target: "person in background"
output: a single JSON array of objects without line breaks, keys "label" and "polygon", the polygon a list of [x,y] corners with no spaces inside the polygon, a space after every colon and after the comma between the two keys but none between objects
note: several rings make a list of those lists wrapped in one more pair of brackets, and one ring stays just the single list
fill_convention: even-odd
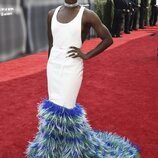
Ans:
[{"label": "person in background", "polygon": [[137,24],[139,12],[141,0],[132,0],[130,1],[132,4],[132,13],[130,21],[130,31],[135,30],[139,30],[137,28]]},{"label": "person in background", "polygon": [[148,0],[141,0],[140,11],[139,25],[140,30],[141,29],[142,29],[146,28],[144,27],[145,21],[145,15],[148,4]]},{"label": "person in background", "polygon": [[133,13],[132,2],[131,4],[130,0],[126,0],[128,5],[128,6],[125,10],[124,8],[125,18],[124,29],[124,33],[129,34],[130,34],[130,20]]},{"label": "person in background", "polygon": [[145,15],[144,26],[148,26],[149,24],[149,18],[150,10],[150,6],[151,0],[147,0],[147,5],[145,9]]},{"label": "person in background", "polygon": [[152,26],[156,25],[157,21],[158,11],[158,0],[151,0],[151,4],[150,2],[151,6],[151,11],[150,22],[150,26]]},{"label": "person in background", "polygon": [[113,21],[112,30],[111,32],[113,37],[121,37],[120,32],[121,32],[121,28],[123,23],[123,10],[127,8],[128,6],[128,2],[125,0],[114,0],[114,17]]}]

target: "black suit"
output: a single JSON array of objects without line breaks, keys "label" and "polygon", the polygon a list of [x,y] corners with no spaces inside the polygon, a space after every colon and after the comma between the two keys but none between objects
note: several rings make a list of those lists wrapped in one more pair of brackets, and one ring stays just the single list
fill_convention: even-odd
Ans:
[{"label": "black suit", "polygon": [[124,9],[128,7],[128,0],[114,0],[114,4],[116,9]]},{"label": "black suit", "polygon": [[133,8],[131,17],[130,22],[130,30],[134,30],[132,29],[136,30],[137,28],[137,24],[139,12],[140,5],[138,0],[131,0],[132,6],[132,10]]},{"label": "black suit", "polygon": [[114,0],[114,8],[115,6],[114,11],[114,16],[112,28],[112,32],[111,30],[113,36],[117,36],[118,37],[120,36],[121,28],[123,21],[123,9],[126,9],[128,6],[128,4],[126,0]]},{"label": "black suit", "polygon": [[151,26],[156,25],[158,13],[158,6],[156,6],[156,0],[151,0],[151,11],[150,24]]},{"label": "black suit", "polygon": [[139,26],[140,28],[144,28],[145,16],[146,11],[148,4],[148,0],[141,0],[140,13]]},{"label": "black suit", "polygon": [[125,19],[124,32],[126,33],[130,33],[130,22],[132,10],[132,5],[130,1],[131,0],[126,0],[126,1],[128,5],[126,9],[125,10]]}]

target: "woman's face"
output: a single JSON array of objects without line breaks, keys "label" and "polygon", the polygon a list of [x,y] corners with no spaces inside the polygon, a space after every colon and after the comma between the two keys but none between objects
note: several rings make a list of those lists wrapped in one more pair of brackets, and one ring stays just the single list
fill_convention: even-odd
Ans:
[{"label": "woman's face", "polygon": [[77,0],[65,0],[66,3],[73,4],[77,2]]}]

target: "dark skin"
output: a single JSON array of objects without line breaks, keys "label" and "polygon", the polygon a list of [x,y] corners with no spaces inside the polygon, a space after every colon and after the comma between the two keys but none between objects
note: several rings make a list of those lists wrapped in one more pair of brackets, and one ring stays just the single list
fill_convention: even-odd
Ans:
[{"label": "dark skin", "polygon": [[[70,47],[70,51],[66,52],[68,53],[68,56],[66,57],[70,57],[74,58],[79,57],[83,59],[84,60],[86,60],[96,56],[102,52],[110,46],[113,42],[110,32],[108,30],[98,17],[94,12],[90,10],[85,8],[82,19],[82,31],[81,35],[82,39],[82,44],[86,39],[86,37],[91,27],[93,27],[96,32],[98,36],[102,40],[95,48],[91,50],[87,53],[83,53],[80,49],[73,46]],[[78,6],[74,8],[70,8],[63,6],[62,6],[59,11],[57,17],[58,21],[62,23],[67,23],[74,19],[78,12],[80,8],[80,6]],[[48,58],[49,58],[51,48],[53,45],[53,36],[51,32],[51,19],[54,13],[54,10],[50,10],[48,14],[48,39],[49,43]],[[73,4],[77,2],[77,0],[65,0],[66,3]],[[77,52],[77,56],[76,54]]]}]

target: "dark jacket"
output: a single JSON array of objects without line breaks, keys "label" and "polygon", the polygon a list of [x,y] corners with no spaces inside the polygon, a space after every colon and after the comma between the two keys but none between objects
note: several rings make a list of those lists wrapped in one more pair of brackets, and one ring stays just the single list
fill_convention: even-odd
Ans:
[{"label": "dark jacket", "polygon": [[151,0],[151,3],[149,3],[153,6],[156,5],[156,0]]},{"label": "dark jacket", "polygon": [[133,7],[137,7],[141,4],[139,4],[139,0],[130,0],[130,2],[131,2]]},{"label": "dark jacket", "polygon": [[141,7],[142,7],[146,8],[148,5],[148,0],[141,0]]},{"label": "dark jacket", "polygon": [[116,9],[122,9],[120,10],[124,9],[127,9],[128,8],[129,0],[114,0],[114,4]]}]

